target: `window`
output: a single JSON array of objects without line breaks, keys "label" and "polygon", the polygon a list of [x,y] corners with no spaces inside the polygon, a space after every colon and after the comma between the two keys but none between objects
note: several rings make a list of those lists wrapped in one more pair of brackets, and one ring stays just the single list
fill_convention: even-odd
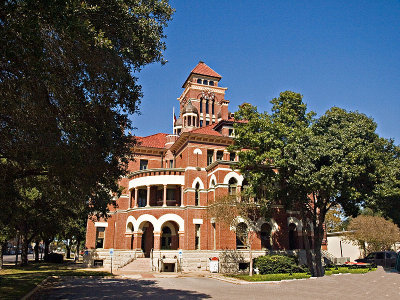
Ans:
[{"label": "window", "polygon": [[173,168],[173,160],[169,160],[169,168]]},{"label": "window", "polygon": [[197,183],[195,187],[195,206],[198,206],[199,204],[199,200],[200,186],[198,182]]},{"label": "window", "polygon": [[242,248],[246,248],[247,238],[247,226],[245,223],[241,222],[236,227],[236,247],[237,249]]},{"label": "window", "polygon": [[212,104],[212,113],[214,116],[215,107],[215,103],[213,99]]},{"label": "window", "polygon": [[195,224],[195,250],[200,250],[200,224]]},{"label": "window", "polygon": [[148,160],[140,160],[140,170],[144,170],[148,169]]},{"label": "window", "polygon": [[236,195],[237,181],[236,179],[232,177],[229,181],[228,183],[229,195]]},{"label": "window", "polygon": [[217,151],[216,158],[218,160],[223,160],[223,151]]},{"label": "window", "polygon": [[203,80],[203,84],[206,85],[208,85],[208,80]]},{"label": "window", "polygon": [[188,120],[188,126],[191,126],[191,119],[193,118],[189,117]]},{"label": "window", "polygon": [[234,129],[233,128],[229,128],[229,135],[230,137],[234,136]]},{"label": "window", "polygon": [[201,79],[197,79],[197,83],[200,84],[202,83],[202,80]]},{"label": "window", "polygon": [[203,111],[203,100],[201,97],[200,102],[200,113],[204,112]]},{"label": "window", "polygon": [[175,189],[172,189],[168,188],[167,191],[167,200],[175,200]]},{"label": "window", "polygon": [[376,259],[384,259],[385,257],[384,258],[384,253],[382,252],[377,252],[376,255]]},{"label": "window", "polygon": [[210,165],[213,161],[213,155],[214,151],[212,150],[207,150],[207,165]]},{"label": "window", "polygon": [[203,127],[203,120],[200,120],[200,127]]},{"label": "window", "polygon": [[232,151],[229,155],[229,160],[231,161],[235,161],[235,153],[233,152]]},{"label": "window", "polygon": [[206,114],[209,114],[209,102],[210,101],[206,100]]},{"label": "window", "polygon": [[209,81],[209,85],[212,86],[214,86],[214,82],[213,81]]},{"label": "window", "polygon": [[104,248],[104,243],[105,231],[105,227],[96,227],[96,248]]},{"label": "window", "polygon": [[145,207],[147,204],[147,190],[145,189],[139,189],[138,192],[138,207]]},{"label": "window", "polygon": [[261,226],[261,244],[262,248],[267,249],[271,249],[271,227],[269,224],[265,223]]},{"label": "window", "polygon": [[165,226],[162,230],[161,247],[161,249],[171,249],[172,240],[171,235],[171,230],[169,227]]},{"label": "window", "polygon": [[208,126],[209,125],[209,121],[206,121],[206,126]]}]

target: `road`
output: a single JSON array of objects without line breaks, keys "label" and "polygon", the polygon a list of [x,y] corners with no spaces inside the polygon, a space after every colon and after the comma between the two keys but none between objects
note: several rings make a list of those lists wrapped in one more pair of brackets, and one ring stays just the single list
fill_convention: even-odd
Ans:
[{"label": "road", "polygon": [[[4,263],[14,263],[15,261],[16,255],[3,255],[3,259]],[[28,260],[34,260],[34,258],[33,254],[28,254]],[[21,260],[21,256],[19,253],[18,258],[19,263]]]},{"label": "road", "polygon": [[276,283],[235,284],[212,278],[195,278],[191,277],[181,278],[128,279],[120,278],[72,278],[64,279],[55,286],[45,288],[35,299],[161,299],[267,299],[338,299],[342,300],[349,299],[400,299],[400,274],[394,273],[387,273],[380,269],[363,275],[358,274],[336,275],[313,279],[288,281]]}]

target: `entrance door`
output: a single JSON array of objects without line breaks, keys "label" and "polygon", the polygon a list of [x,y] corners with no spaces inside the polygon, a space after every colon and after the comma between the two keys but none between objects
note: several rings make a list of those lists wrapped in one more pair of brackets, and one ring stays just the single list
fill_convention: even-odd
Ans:
[{"label": "entrance door", "polygon": [[143,233],[142,236],[141,247],[145,257],[150,257],[150,254],[151,250],[154,246],[154,232],[153,234],[154,229],[152,224],[150,223],[149,222],[148,226],[142,228]]}]

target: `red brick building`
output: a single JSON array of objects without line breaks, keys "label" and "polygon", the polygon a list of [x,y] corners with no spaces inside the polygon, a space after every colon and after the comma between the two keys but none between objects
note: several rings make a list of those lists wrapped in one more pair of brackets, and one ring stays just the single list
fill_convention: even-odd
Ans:
[{"label": "red brick building", "polygon": [[[148,257],[156,253],[161,257],[176,257],[178,248],[187,254],[204,256],[217,255],[224,249],[242,249],[242,245],[236,238],[235,231],[207,217],[206,210],[210,202],[222,195],[240,193],[244,178],[235,167],[237,156],[227,151],[227,147],[233,142],[233,118],[228,109],[229,101],[225,98],[226,88],[218,86],[222,77],[203,62],[200,63],[192,70],[182,86],[184,90],[178,99],[180,104],[179,119],[173,119],[173,134],[161,133],[138,138],[139,144],[134,150],[135,158],[129,165],[130,175],[120,181],[125,190],[117,202],[117,208],[111,211],[108,220],[96,222],[88,221],[87,230],[86,247],[101,258],[102,249],[112,248],[125,254],[125,260],[134,253],[135,257]],[[259,230],[252,246],[257,253],[263,254],[268,250],[285,250],[302,248],[301,225],[296,211],[287,211],[281,206],[275,206],[273,218],[266,220],[261,217],[258,223]],[[200,269],[208,268],[203,259],[200,263]]]}]

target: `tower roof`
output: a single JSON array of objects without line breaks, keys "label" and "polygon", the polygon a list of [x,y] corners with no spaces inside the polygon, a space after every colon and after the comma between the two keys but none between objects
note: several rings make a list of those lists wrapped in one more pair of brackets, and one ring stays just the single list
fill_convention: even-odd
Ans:
[{"label": "tower roof", "polygon": [[208,66],[202,61],[200,61],[196,66],[190,73],[188,77],[182,87],[184,87],[186,83],[192,74],[195,74],[207,76],[216,78],[219,81],[222,77],[221,75],[216,72]]},{"label": "tower roof", "polygon": [[214,77],[221,79],[222,77],[221,75],[217,73],[203,62],[201,60],[197,65],[191,72],[191,74],[198,74],[207,76]]}]

